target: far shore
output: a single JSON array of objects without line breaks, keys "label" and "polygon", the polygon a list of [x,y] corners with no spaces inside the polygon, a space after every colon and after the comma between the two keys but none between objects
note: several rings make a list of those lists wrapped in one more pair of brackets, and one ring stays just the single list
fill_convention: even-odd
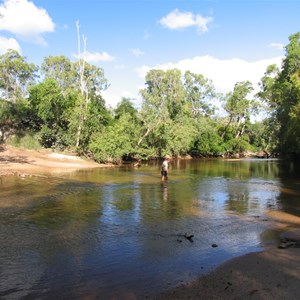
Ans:
[{"label": "far shore", "polygon": [[[30,150],[31,149],[18,148],[5,144],[0,144],[0,176],[11,176],[11,175],[23,177],[30,176],[47,176],[70,172],[82,169],[103,168],[120,166],[111,163],[101,164],[89,159],[84,159],[72,154],[55,152],[50,149]],[[227,161],[239,161],[246,158],[238,157],[231,158],[222,158]],[[179,158],[182,159],[192,159],[191,155]],[[252,154],[252,156],[248,153],[248,157],[259,157]],[[139,163],[135,164],[139,166]]]}]

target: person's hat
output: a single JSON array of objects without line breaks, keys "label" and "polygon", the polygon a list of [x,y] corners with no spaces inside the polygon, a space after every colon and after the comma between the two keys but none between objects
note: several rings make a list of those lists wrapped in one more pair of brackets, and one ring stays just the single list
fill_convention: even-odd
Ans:
[{"label": "person's hat", "polygon": [[168,154],[167,156],[166,154],[165,159],[170,159],[171,158]]}]

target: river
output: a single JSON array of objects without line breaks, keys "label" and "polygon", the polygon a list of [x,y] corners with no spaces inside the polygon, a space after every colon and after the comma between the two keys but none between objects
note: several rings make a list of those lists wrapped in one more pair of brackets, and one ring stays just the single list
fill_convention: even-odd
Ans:
[{"label": "river", "polygon": [[267,212],[278,211],[300,216],[299,196],[300,192],[299,171],[296,164],[282,162],[276,159],[261,160],[257,159],[234,160],[210,159],[172,161],[168,182],[162,183],[159,172],[160,165],[156,163],[143,164],[140,168],[125,167],[84,170],[51,177],[0,177],[0,299],[143,299],[192,280],[210,271],[229,259],[247,253],[261,250],[267,243],[276,243],[279,234],[269,228]]}]

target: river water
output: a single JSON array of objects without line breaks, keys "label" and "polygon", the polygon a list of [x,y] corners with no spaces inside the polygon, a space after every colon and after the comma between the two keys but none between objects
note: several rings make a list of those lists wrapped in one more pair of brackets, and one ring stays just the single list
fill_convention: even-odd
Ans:
[{"label": "river water", "polygon": [[[297,166],[291,163],[284,164],[279,160],[211,160],[172,161],[168,183],[161,183],[159,171],[160,164],[155,163],[144,165],[137,169],[129,167],[84,170],[52,177],[0,177],[0,299],[143,299],[192,280],[210,271],[228,259],[250,252],[259,251],[268,243],[276,242],[277,234],[268,228],[267,212],[274,210],[300,216],[300,179]],[[194,236],[189,240],[185,236]]]}]

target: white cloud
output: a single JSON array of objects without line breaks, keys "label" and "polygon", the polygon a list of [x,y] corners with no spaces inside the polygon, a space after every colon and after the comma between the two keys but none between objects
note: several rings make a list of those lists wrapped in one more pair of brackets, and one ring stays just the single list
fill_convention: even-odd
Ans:
[{"label": "white cloud", "polygon": [[270,43],[269,46],[275,48],[279,50],[284,50],[284,45],[281,43]]},{"label": "white cloud", "polygon": [[124,64],[118,64],[114,66],[114,69],[119,70],[123,70],[127,68],[128,67]]},{"label": "white cloud", "polygon": [[177,9],[176,9],[170,13],[166,16],[162,18],[159,22],[161,25],[172,30],[184,29],[185,28],[195,26],[197,27],[199,33],[206,32],[208,31],[208,26],[207,28],[208,23],[212,22],[214,18],[210,17],[206,17],[206,18],[198,14],[196,15],[190,12],[182,12]]},{"label": "white cloud", "polygon": [[138,57],[146,54],[144,53],[146,52],[144,52],[137,48],[133,48],[135,49],[129,49],[129,50],[134,56]]},{"label": "white cloud", "polygon": [[149,40],[150,36],[151,37],[150,33],[146,30],[144,32],[143,39],[145,40]]},{"label": "white cloud", "polygon": [[44,45],[46,45],[45,41],[41,35],[46,32],[53,32],[55,28],[55,25],[45,9],[36,7],[33,2],[26,0],[5,0],[0,6],[0,30],[5,30],[14,34],[23,40],[30,41]]},{"label": "white cloud", "polygon": [[89,62],[90,63],[107,62],[115,60],[115,58],[116,57],[112,56],[106,52],[105,51],[101,53],[97,52],[90,52],[86,51],[85,56],[85,61]]},{"label": "white cloud", "polygon": [[263,76],[268,66],[272,64],[277,64],[280,68],[283,57],[276,57],[268,59],[251,62],[235,58],[228,60],[223,60],[206,55],[208,56],[199,56],[189,59],[182,60],[176,63],[168,63],[157,65],[153,67],[145,66],[145,65],[135,70],[139,76],[139,77],[144,78],[147,73],[150,69],[160,69],[164,70],[177,68],[183,73],[188,70],[194,73],[203,75],[207,78],[212,80],[218,92],[226,93],[233,90],[235,83],[249,80],[253,84],[254,88],[258,89],[258,84]]},{"label": "white cloud", "polygon": [[106,104],[113,108],[115,108],[120,101],[121,101],[123,97],[128,98],[135,98],[136,96],[135,94],[127,90],[115,90],[108,88],[108,89],[104,91],[101,93],[103,97],[105,100]]},{"label": "white cloud", "polygon": [[13,38],[9,38],[3,37],[0,36],[0,55],[1,55],[7,52],[7,50],[12,49],[18,51],[21,55],[21,50],[20,46],[17,41]]},{"label": "white cloud", "polygon": [[144,65],[140,67],[135,69],[136,74],[137,72],[138,77],[142,78],[146,78],[145,77],[149,70],[150,71],[152,69],[157,69],[160,67],[152,67],[145,65]]}]

